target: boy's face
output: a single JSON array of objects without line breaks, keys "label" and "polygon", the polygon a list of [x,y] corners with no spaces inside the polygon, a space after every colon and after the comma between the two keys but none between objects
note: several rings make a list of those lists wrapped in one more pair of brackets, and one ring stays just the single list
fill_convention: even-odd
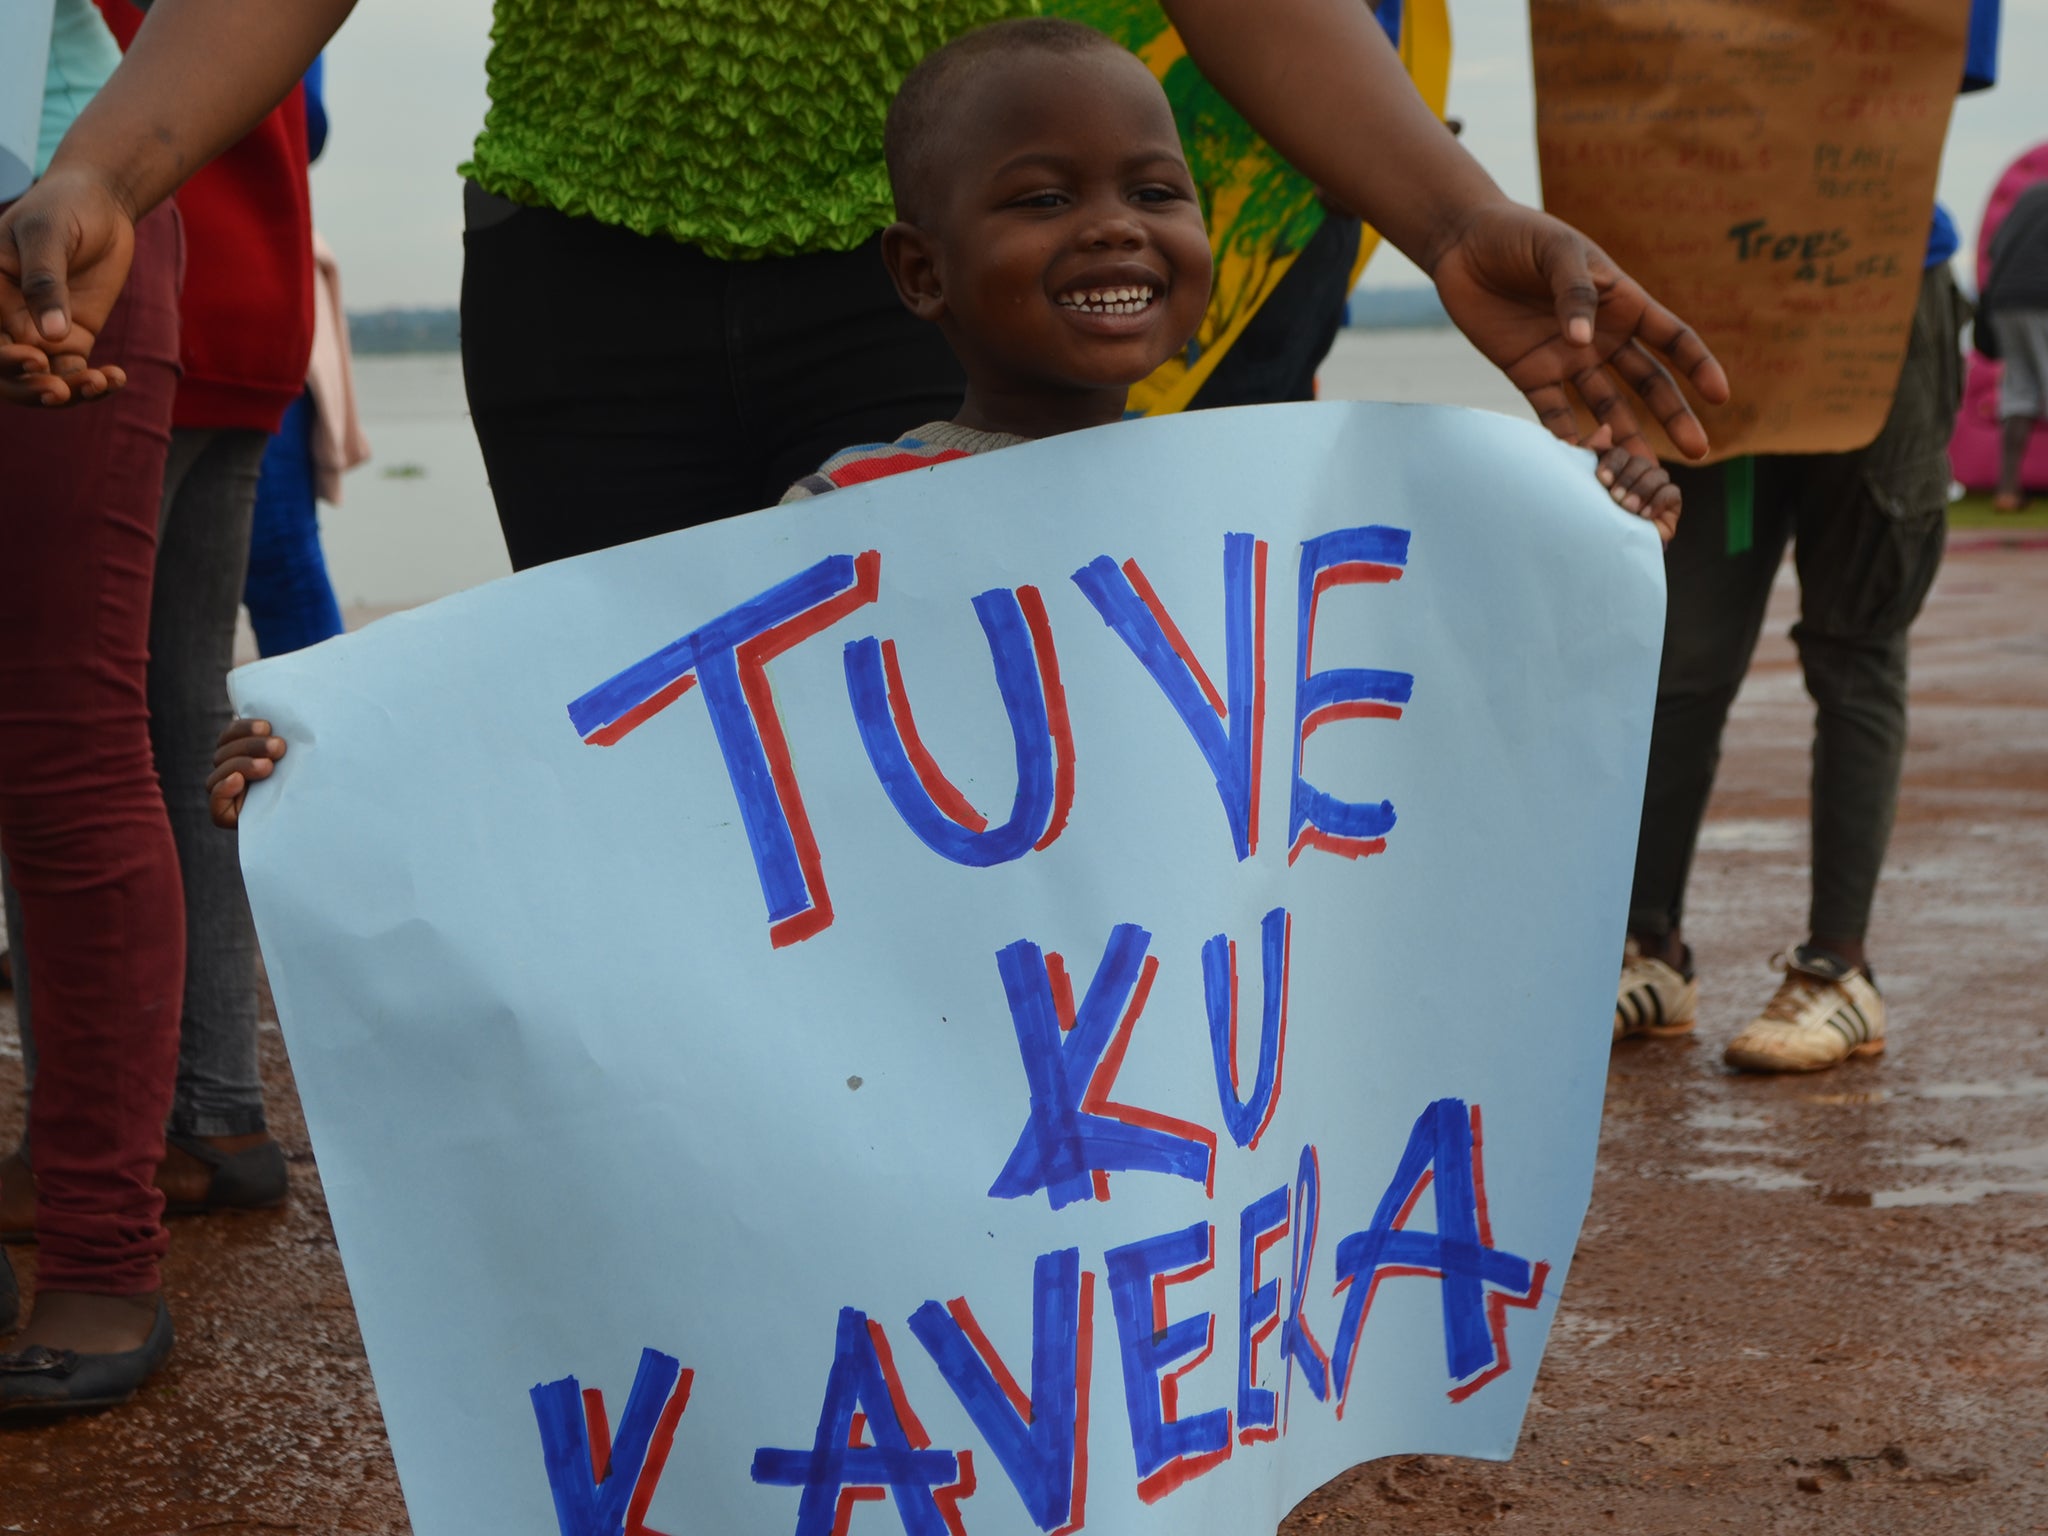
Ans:
[{"label": "boy's face", "polygon": [[931,161],[930,190],[917,227],[891,257],[900,286],[915,312],[940,324],[978,391],[1022,396],[1128,388],[1180,350],[1195,332],[1208,302],[1211,262],[1207,237],[1168,103],[1142,62],[1120,50],[1103,49],[1070,55],[1027,53],[989,63],[971,77],[972,102],[947,123],[948,142]]}]

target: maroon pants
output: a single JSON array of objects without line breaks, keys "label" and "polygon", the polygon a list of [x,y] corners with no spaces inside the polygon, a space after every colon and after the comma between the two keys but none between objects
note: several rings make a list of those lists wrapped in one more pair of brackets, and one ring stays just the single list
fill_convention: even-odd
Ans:
[{"label": "maroon pants", "polygon": [[95,347],[94,360],[123,366],[129,385],[110,399],[57,412],[0,405],[0,837],[20,898],[40,1060],[29,1135],[37,1181],[38,1288],[125,1295],[155,1290],[166,1241],[154,1178],[175,1080],[184,951],[180,870],[152,760],[146,699],[150,599],[160,496],[177,374],[180,234],[174,209],[165,206],[138,224],[132,277]]}]

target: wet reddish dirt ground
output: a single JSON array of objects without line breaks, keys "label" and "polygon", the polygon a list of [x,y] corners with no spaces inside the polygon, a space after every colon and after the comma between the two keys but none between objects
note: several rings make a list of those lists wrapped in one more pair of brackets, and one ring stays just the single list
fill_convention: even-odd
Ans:
[{"label": "wet reddish dirt ground", "polygon": [[[1915,633],[1913,739],[1901,812],[1870,946],[1891,1013],[1889,1054],[1812,1077],[1761,1080],[1724,1072],[1718,1049],[1770,995],[1769,955],[1803,936],[1808,708],[1784,631],[1794,598],[1787,585],[1735,716],[1690,895],[1689,927],[1704,985],[1698,1037],[1617,1048],[1593,1203],[1515,1459],[1502,1466],[1417,1456],[1367,1464],[1303,1502],[1286,1536],[1461,1532],[1486,1527],[1534,1533],[1828,1532],[1936,1536],[2048,1531],[2048,551],[1979,546],[1954,550]],[[296,1203],[276,1214],[177,1221],[167,1280],[181,1335],[175,1360],[125,1411],[40,1428],[0,1430],[0,1530],[36,1536],[392,1532],[409,1530],[280,1040],[271,1024],[263,1040],[278,1131],[292,1157]],[[18,1131],[19,1061],[0,1056],[0,1146]],[[11,1250],[27,1279],[34,1250]]]}]

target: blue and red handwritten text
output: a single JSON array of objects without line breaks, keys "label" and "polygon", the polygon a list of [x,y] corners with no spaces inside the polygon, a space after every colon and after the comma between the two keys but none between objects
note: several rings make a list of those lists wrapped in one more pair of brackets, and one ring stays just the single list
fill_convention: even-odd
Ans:
[{"label": "blue and red handwritten text", "polygon": [[[1255,1155],[1274,1125],[1286,1088],[1294,921],[1275,906],[1241,957],[1237,936],[1219,932],[1174,965],[1198,963],[1217,1113],[1183,1117],[1117,1100],[1117,1080],[1162,962],[1151,933],[1134,922],[1113,926],[1091,965],[1021,937],[995,952],[995,971],[1017,1049],[1020,1124],[1006,1159],[981,1173],[988,1198],[1067,1207],[1111,1200],[1111,1179],[1163,1180],[1203,1208],[1196,1220],[1085,1257],[1076,1246],[1037,1255],[1029,1273],[1030,1337],[991,1338],[968,1297],[924,1301],[899,1324],[845,1304],[832,1329],[814,1416],[792,1426],[791,1443],[755,1449],[749,1475],[762,1490],[788,1490],[795,1536],[844,1536],[858,1504],[885,1500],[908,1536],[965,1536],[969,1499],[1015,1499],[1038,1530],[1057,1536],[1086,1529],[1093,1427],[1120,1418],[1131,1461],[1114,1467],[1147,1505],[1289,1433],[1297,1385],[1306,1411],[1343,1418],[1382,1283],[1415,1279],[1437,1288],[1447,1396],[1460,1403],[1509,1371],[1507,1310],[1539,1305],[1550,1269],[1497,1245],[1487,1207],[1480,1107],[1443,1096],[1417,1114],[1391,1171],[1349,1168],[1326,1234],[1324,1167],[1316,1144],[1300,1145],[1292,1174],[1233,1212],[1214,1208],[1219,1155]],[[876,599],[882,558],[874,552],[825,558],[604,681],[568,706],[584,741],[612,747],[692,688],[699,688],[737,803],[776,948],[817,936],[834,921],[824,868],[767,678],[767,662]],[[1077,753],[1053,630],[1041,591],[1029,585],[985,591],[973,599],[1014,746],[1015,788],[1009,808],[979,807],[954,783],[920,734],[894,640],[866,636],[843,647],[844,675],[860,746],[898,819],[925,849],[960,866],[995,868],[1048,848],[1066,831],[1077,793]],[[1250,534],[1224,537],[1222,649],[1205,664],[1137,561],[1097,557],[1072,575],[1082,595],[1184,726],[1213,782],[1236,859],[1259,853],[1268,547]],[[1409,672],[1316,663],[1318,608],[1336,589],[1385,587],[1409,569],[1410,534],[1369,525],[1326,533],[1300,548],[1286,862],[1313,851],[1356,861],[1384,850],[1397,818],[1392,802],[1342,799],[1306,776],[1310,737],[1336,721],[1399,721],[1415,690]],[[644,1523],[691,1395],[692,1372],[647,1349],[613,1438],[601,1394],[570,1377],[532,1389],[543,1462],[563,1536],[659,1536]],[[935,1445],[896,1365],[906,1336],[957,1403],[978,1445]],[[1117,1364],[1123,1411],[1092,1412],[1098,1292],[1108,1300],[1103,1352]],[[1219,1260],[1237,1269],[1233,1305],[1214,1311],[1187,1301]],[[1235,1385],[1200,1401],[1187,1379],[1220,1345]],[[1432,1222],[1414,1219],[1427,1192]]]},{"label": "blue and red handwritten text", "polygon": [[[594,687],[567,706],[572,726],[588,744],[613,747],[698,685],[731,783],[766,907],[771,945],[779,947],[813,937],[834,921],[824,868],[767,677],[767,662],[877,599],[882,556],[872,551],[829,557],[731,609]],[[1076,792],[1077,760],[1055,640],[1043,595],[1029,586],[986,590],[971,600],[989,647],[997,688],[1014,739],[1016,787],[1007,817],[997,826],[950,780],[919,734],[894,641],[867,636],[844,645],[844,674],[861,745],[890,803],[912,836],[939,857],[974,868],[1004,865],[1050,847],[1066,828]],[[1223,688],[1219,688],[1137,562],[1100,556],[1072,574],[1075,585],[1171,705],[1211,773],[1237,859],[1251,859],[1258,851],[1266,687],[1266,543],[1234,532],[1223,539]],[[1397,816],[1391,801],[1345,801],[1304,777],[1308,738],[1333,721],[1400,719],[1415,687],[1412,673],[1364,667],[1314,668],[1318,605],[1333,588],[1396,582],[1407,568],[1410,534],[1377,525],[1338,530],[1306,542],[1300,554],[1288,862],[1312,849],[1356,860],[1384,850]]]}]

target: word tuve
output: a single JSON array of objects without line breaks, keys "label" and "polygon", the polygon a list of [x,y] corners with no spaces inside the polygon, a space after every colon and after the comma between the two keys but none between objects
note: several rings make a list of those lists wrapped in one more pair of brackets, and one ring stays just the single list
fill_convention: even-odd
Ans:
[{"label": "word tuve", "polygon": [[[737,802],[767,909],[771,944],[780,947],[812,937],[834,921],[822,861],[768,682],[766,663],[877,598],[881,555],[831,556],[729,610],[588,691],[567,706],[572,725],[589,745],[613,747],[692,688],[699,686]],[[1067,824],[1076,788],[1076,756],[1054,640],[1042,593],[1027,585],[986,591],[971,600],[991,651],[1000,696],[1014,737],[1017,787],[1007,819],[995,826],[947,777],[918,735],[893,640],[857,639],[844,647],[845,676],[861,743],[891,805],[913,835],[936,855],[964,866],[988,867],[1023,858],[1056,842]],[[1135,561],[1097,557],[1071,578],[1173,706],[1212,774],[1239,860],[1257,852],[1266,685],[1264,651],[1267,545],[1247,533],[1224,537],[1225,681],[1220,691]],[[1413,692],[1412,673],[1368,668],[1312,668],[1317,604],[1334,587],[1397,581],[1407,563],[1410,534],[1402,529],[1367,525],[1326,533],[1303,544],[1299,572],[1288,862],[1309,848],[1357,859],[1382,851],[1396,818],[1392,803],[1346,801],[1318,788],[1303,775],[1303,748],[1317,728],[1340,719],[1399,719]]]}]

